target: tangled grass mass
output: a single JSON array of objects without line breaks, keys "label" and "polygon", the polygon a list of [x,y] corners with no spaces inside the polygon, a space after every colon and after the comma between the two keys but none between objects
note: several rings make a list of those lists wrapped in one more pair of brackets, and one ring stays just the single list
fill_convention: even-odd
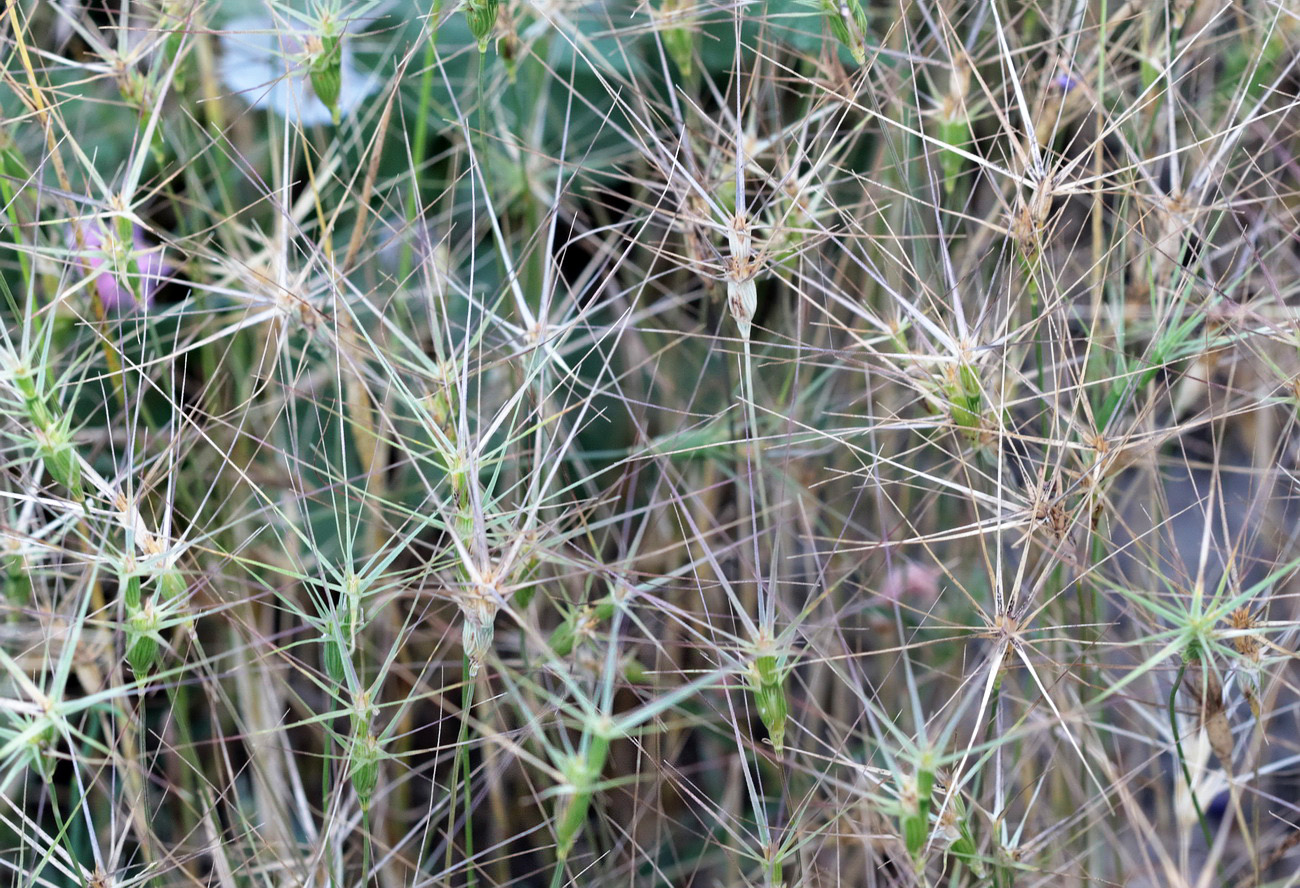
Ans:
[{"label": "tangled grass mass", "polygon": [[1300,7],[1286,0],[5,0],[0,28],[0,884],[22,888],[905,888],[1277,888],[1300,885],[1300,506]]}]

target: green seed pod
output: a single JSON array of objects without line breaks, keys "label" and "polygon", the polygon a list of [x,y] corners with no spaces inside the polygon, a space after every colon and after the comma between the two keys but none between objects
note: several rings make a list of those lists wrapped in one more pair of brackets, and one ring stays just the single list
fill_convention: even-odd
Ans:
[{"label": "green seed pod", "polygon": [[755,658],[751,676],[751,686],[759,716],[767,730],[774,749],[779,753],[783,751],[785,731],[789,713],[788,702],[784,687],[785,675],[776,656],[763,653]]},{"label": "green seed pod", "polygon": [[768,732],[773,747],[777,753],[783,752],[783,743],[789,709],[783,683],[761,684],[754,692],[757,710]]},{"label": "green seed pod", "polygon": [[73,500],[79,502],[85,498],[81,482],[81,468],[70,438],[65,429],[59,426],[52,426],[45,432],[37,431],[38,450],[46,469],[54,480],[67,489]]},{"label": "green seed pod", "polygon": [[927,753],[922,759],[921,767],[917,775],[917,803],[919,812],[928,818],[935,779],[935,774],[930,757]]},{"label": "green seed pod", "polygon": [[340,108],[339,104],[342,82],[342,46],[341,37],[335,33],[319,36],[320,48],[313,57],[310,67],[310,78],[313,90],[318,98],[330,110],[335,126],[340,122]]},{"label": "green seed pod", "polygon": [[576,627],[579,611],[575,611],[573,615],[563,621],[552,633],[548,642],[553,652],[560,657],[567,657],[572,653],[576,639]]},{"label": "green seed pod", "polygon": [[43,431],[51,429],[54,424],[53,418],[43,398],[33,393],[30,397],[25,397],[25,406],[29,416],[35,428]]},{"label": "green seed pod", "polygon": [[919,812],[913,812],[903,816],[902,821],[903,838],[909,854],[915,859],[919,857],[924,848],[928,832],[926,818],[922,817]]},{"label": "green seed pod", "polygon": [[837,4],[829,0],[823,3],[823,9],[828,24],[833,35],[838,40],[847,47],[852,43],[852,37],[844,20],[839,14]]},{"label": "green seed pod", "polygon": [[537,588],[536,584],[529,583],[529,584],[519,586],[514,593],[513,598],[514,605],[520,609],[527,608],[533,599]]},{"label": "green seed pod", "polygon": [[449,401],[446,387],[441,385],[434,392],[427,396],[426,400],[431,420],[440,430],[454,441],[454,436],[456,429],[456,425],[452,420],[452,409]]},{"label": "green seed pod", "polygon": [[[174,61],[182,46],[184,35],[183,26],[171,32],[163,42],[163,55],[169,62]],[[178,68],[176,77],[173,80],[174,85],[178,79],[183,82],[183,69]]]},{"label": "green seed pod", "polygon": [[660,34],[664,47],[670,58],[677,67],[683,78],[690,78],[693,71],[693,54],[695,39],[693,31],[682,24],[682,20],[691,16],[695,13],[695,0],[664,0],[659,11],[659,16],[663,24]]},{"label": "green seed pod", "polygon": [[957,839],[953,841],[949,847],[949,851],[959,857],[968,861],[974,857],[976,850],[974,843],[969,835],[960,835]]},{"label": "green seed pod", "polygon": [[918,798],[918,785],[910,778],[903,781],[898,802],[898,807],[902,836],[910,856],[917,862],[924,847],[929,834],[929,817],[922,808]]},{"label": "green seed pod", "polygon": [[[24,363],[19,362],[14,357],[10,378],[24,401],[28,402],[40,400],[31,368]],[[7,172],[7,165],[3,161],[5,151],[0,150],[0,172]]]},{"label": "green seed pod", "polygon": [[575,794],[564,799],[556,816],[556,826],[557,842],[556,853],[558,860],[565,861],[571,852],[586,818],[591,799],[591,792],[575,792]]},{"label": "green seed pod", "polygon": [[354,739],[352,751],[351,783],[364,811],[368,808],[378,781],[380,763],[384,754],[374,733],[369,733],[359,742]]},{"label": "green seed pod", "polygon": [[822,0],[822,10],[832,33],[850,53],[858,65],[865,64],[866,56],[865,35],[869,29],[865,11],[857,0]]},{"label": "green seed pod", "polygon": [[683,78],[690,78],[693,72],[693,57],[694,35],[690,29],[682,27],[674,27],[663,30],[662,35],[664,45],[670,57],[678,68]]},{"label": "green seed pod", "polygon": [[145,73],[134,67],[123,68],[117,79],[118,88],[124,102],[131,108],[138,112],[149,107],[150,103],[154,101],[152,84],[149,78]]},{"label": "green seed pod", "polygon": [[124,604],[128,613],[133,613],[141,608],[141,580],[138,573],[124,571],[118,580]]},{"label": "green seed pod", "polygon": [[326,633],[321,639],[323,650],[322,660],[326,674],[335,685],[343,685],[346,680],[346,669],[344,661],[345,656],[343,648],[332,634]]},{"label": "green seed pod", "polygon": [[984,402],[979,371],[973,364],[963,362],[955,366],[949,364],[943,371],[942,391],[952,422],[972,444],[978,444],[984,423]]},{"label": "green seed pod", "polygon": [[984,878],[985,869],[978,856],[965,809],[960,797],[954,796],[952,803],[944,812],[941,818],[939,832],[947,843],[947,852],[954,855],[965,863],[977,877]]},{"label": "green seed pod", "polygon": [[[513,582],[515,589],[512,600],[515,606],[521,609],[527,608],[536,593],[537,584],[532,582],[537,575],[541,563],[538,557],[534,556],[526,559],[515,575]],[[536,541],[536,534],[531,532],[528,536],[530,543],[529,548],[534,548]]]},{"label": "green seed pod", "polygon": [[645,684],[648,680],[648,671],[644,665],[639,660],[634,657],[629,657],[624,663],[624,676],[625,680],[632,684]]},{"label": "green seed pod", "polygon": [[577,753],[567,761],[562,769],[573,790],[572,794],[562,797],[557,805],[556,824],[557,858],[562,861],[567,860],[584,825],[594,790],[594,786],[603,770],[608,750],[608,739],[598,738],[592,742],[585,756]]},{"label": "green seed pod", "polygon": [[499,10],[499,0],[468,0],[465,7],[466,19],[472,33],[478,44],[480,53],[486,53],[488,43],[496,26]]},{"label": "green seed pod", "polygon": [[956,394],[955,403],[959,405],[954,413],[955,419],[959,412],[962,418],[958,423],[969,426],[978,427],[983,405],[981,382],[978,371],[973,365],[964,362],[958,369],[959,388]]},{"label": "green seed pod", "polygon": [[[965,116],[939,120],[939,138],[945,145],[964,150],[969,143],[970,137],[970,122]],[[950,194],[955,188],[958,177],[965,159],[955,150],[945,149],[940,152],[940,162],[944,177],[944,191]]]},{"label": "green seed pod", "polygon": [[595,604],[579,607],[554,630],[549,640],[549,645],[557,656],[565,657],[571,654],[579,637],[590,634],[596,622],[611,619],[617,606],[612,596],[606,596]]},{"label": "green seed pod", "polygon": [[944,188],[946,193],[952,193],[965,159],[955,149],[965,150],[971,141],[970,116],[967,106],[971,74],[970,62],[965,55],[958,55],[955,59],[947,90],[935,114],[938,124],[938,139],[950,148],[941,149],[940,161],[944,176]]},{"label": "green seed pod", "polygon": [[171,567],[160,572],[157,579],[158,590],[164,602],[171,603],[186,594],[187,584],[183,576],[177,568]]},{"label": "green seed pod", "polygon": [[11,606],[20,608],[26,606],[30,602],[33,588],[30,576],[30,568],[24,555],[18,553],[4,556],[4,598]]},{"label": "green seed pod", "polygon": [[593,614],[595,619],[601,621],[609,620],[613,615],[616,609],[616,604],[612,596],[607,596],[597,602],[593,608]]},{"label": "green seed pod", "polygon": [[160,620],[151,602],[145,607],[130,614],[127,623],[127,661],[136,677],[144,677],[150,672],[158,659],[159,651],[159,636]]}]

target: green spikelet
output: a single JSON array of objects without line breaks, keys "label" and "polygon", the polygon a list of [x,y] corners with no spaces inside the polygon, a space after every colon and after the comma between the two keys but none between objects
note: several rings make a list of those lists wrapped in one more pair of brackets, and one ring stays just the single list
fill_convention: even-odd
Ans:
[{"label": "green spikelet", "polygon": [[318,98],[331,112],[333,123],[337,126],[340,121],[340,108],[339,104],[342,82],[342,55],[341,38],[337,35],[321,37],[322,51],[313,60],[310,70],[310,78],[313,90]]},{"label": "green spikelet", "polygon": [[548,642],[554,653],[559,657],[567,657],[573,650],[576,638],[576,630],[579,610],[567,618],[552,632]]},{"label": "green spikelet", "polygon": [[754,673],[757,680],[752,688],[758,713],[768,732],[771,743],[776,752],[781,753],[784,747],[784,738],[789,712],[788,702],[784,686],[784,676],[775,656],[769,655],[760,655],[755,662]]},{"label": "green spikelet", "polygon": [[695,12],[694,0],[664,0],[659,11],[659,15],[664,24],[660,34],[665,50],[683,77],[688,79],[692,76],[695,38],[693,31],[681,23]]},{"label": "green spikelet", "polygon": [[489,598],[482,595],[473,595],[460,600],[460,606],[462,617],[462,646],[469,665],[470,677],[477,676],[485,659],[492,651],[495,634],[494,623],[499,607]]},{"label": "green spikelet", "polygon": [[925,819],[916,811],[905,814],[902,821],[903,835],[908,852],[914,859],[918,858],[923,851],[927,834]]},{"label": "green spikelet", "polygon": [[343,647],[329,632],[322,636],[321,642],[323,647],[322,661],[326,674],[335,685],[343,685],[346,679],[345,655]]},{"label": "green spikelet", "polygon": [[951,194],[955,187],[964,162],[963,156],[956,149],[965,150],[971,139],[970,120],[958,110],[949,117],[940,117],[938,127],[938,136],[941,142],[950,147],[940,151],[940,163],[944,176],[944,192]]},{"label": "green spikelet", "polygon": [[865,64],[866,56],[865,36],[868,30],[867,15],[858,0],[821,0],[822,10],[832,33],[850,53],[858,65]]},{"label": "green spikelet", "polygon": [[623,664],[624,677],[630,684],[642,684],[647,683],[649,676],[647,668],[639,660],[634,657],[628,657]]},{"label": "green spikelet", "polygon": [[472,33],[478,44],[480,53],[485,53],[489,42],[495,28],[499,11],[499,0],[468,0],[465,7],[466,19]]},{"label": "green spikelet", "polygon": [[566,657],[572,652],[579,637],[589,635],[596,624],[608,620],[613,616],[616,606],[613,596],[606,596],[593,605],[580,607],[568,616],[553,632],[549,640],[550,646],[557,656]]},{"label": "green spikelet", "polygon": [[33,588],[30,576],[30,568],[24,555],[20,553],[4,555],[4,597],[8,604],[17,608],[24,607],[30,602]]},{"label": "green spikelet", "polygon": [[84,492],[81,481],[81,467],[68,432],[64,424],[51,425],[46,431],[37,430],[38,452],[47,471],[53,479],[67,490],[74,501],[81,502],[84,498]]},{"label": "green spikelet", "polygon": [[952,422],[963,435],[973,444],[978,444],[984,421],[984,399],[979,370],[971,363],[964,361],[956,365],[948,365],[944,370],[940,388]]},{"label": "green spikelet", "polygon": [[984,865],[977,854],[977,849],[970,826],[970,820],[960,796],[954,796],[951,803],[941,818],[940,833],[947,842],[947,852],[965,863],[976,877],[984,878],[986,874]]},{"label": "green spikelet", "polygon": [[164,602],[171,603],[185,595],[188,587],[184,577],[176,567],[170,567],[161,571],[158,576],[158,590]]},{"label": "green spikelet", "polygon": [[373,733],[367,733],[363,739],[354,739],[352,754],[351,782],[363,809],[368,810],[373,794],[378,782],[380,764],[383,757],[383,752],[378,740]]},{"label": "green spikelet", "polygon": [[931,799],[935,782],[935,773],[932,755],[927,752],[922,756],[916,780],[917,784],[917,808],[927,819],[931,808]]},{"label": "green spikelet", "polygon": [[604,767],[610,742],[605,736],[595,736],[585,754],[579,753],[571,757],[562,768],[572,790],[571,795],[561,796],[557,806],[556,818],[557,858],[561,861],[566,860],[571,852],[584,825],[596,784]]},{"label": "green spikelet", "polygon": [[914,861],[919,861],[928,837],[929,827],[929,816],[922,809],[919,799],[918,785],[910,780],[905,783],[899,800],[900,806],[900,822],[903,839],[909,854]]},{"label": "green spikelet", "polygon": [[158,659],[159,651],[159,630],[162,622],[150,602],[145,607],[129,614],[127,624],[126,659],[136,677],[144,677],[152,670]]},{"label": "green spikelet", "polygon": [[128,613],[132,613],[140,609],[142,601],[141,594],[141,579],[139,574],[125,569],[119,580],[122,597]]}]

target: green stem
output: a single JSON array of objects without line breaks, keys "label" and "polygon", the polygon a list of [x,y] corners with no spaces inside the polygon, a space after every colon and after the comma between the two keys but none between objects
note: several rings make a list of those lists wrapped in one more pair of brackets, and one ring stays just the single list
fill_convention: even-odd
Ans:
[{"label": "green stem", "polygon": [[450,785],[452,797],[449,807],[445,867],[450,870],[453,859],[454,843],[451,838],[455,828],[456,808],[456,786],[463,771],[465,778],[463,790],[464,813],[464,856],[467,863],[466,886],[472,888],[477,884],[476,873],[471,860],[473,854],[472,803],[469,756],[467,743],[469,730],[469,721],[474,703],[474,680],[470,676],[470,665],[468,656],[462,656],[462,682],[461,721],[457,743],[457,753],[454,759]]}]

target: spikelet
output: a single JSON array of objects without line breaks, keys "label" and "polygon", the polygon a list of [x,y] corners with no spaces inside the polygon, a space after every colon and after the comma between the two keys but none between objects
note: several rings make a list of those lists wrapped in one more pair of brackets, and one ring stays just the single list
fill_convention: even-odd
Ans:
[{"label": "spikelet", "polygon": [[340,34],[334,33],[329,26],[324,26],[322,34],[310,36],[306,41],[311,58],[309,69],[310,82],[317,97],[330,112],[333,124],[337,126],[342,115],[339,102],[342,90],[342,39]]},{"label": "spikelet", "polygon": [[367,732],[364,736],[354,735],[352,742],[350,780],[363,810],[368,810],[378,781],[380,764],[384,756],[381,745],[373,733]]},{"label": "spikelet", "polygon": [[485,659],[492,652],[494,637],[494,623],[500,606],[489,588],[484,587],[457,598],[462,616],[462,641],[464,652],[469,664],[469,673],[471,677],[477,676]]},{"label": "spikelet", "polygon": [[822,10],[832,33],[850,53],[857,64],[862,65],[866,60],[866,34],[868,30],[868,23],[865,11],[858,0],[821,0]]},{"label": "spikelet", "polygon": [[467,0],[465,7],[465,16],[472,34],[477,42],[481,54],[486,52],[488,43],[495,29],[499,12],[499,0]]},{"label": "spikelet", "polygon": [[158,659],[159,652],[161,620],[151,601],[141,608],[128,615],[126,638],[126,659],[136,677],[144,677],[151,671]]},{"label": "spikelet", "polygon": [[655,14],[660,23],[660,35],[665,49],[683,78],[690,78],[693,71],[693,57],[695,38],[693,31],[684,24],[684,20],[694,15],[696,10],[694,0],[664,0]]},{"label": "spikelet", "polygon": [[775,655],[761,653],[755,660],[752,670],[751,689],[754,695],[757,711],[767,731],[774,750],[779,754],[784,750],[784,739],[789,712],[789,708],[785,688],[785,672]]},{"label": "spikelet", "polygon": [[744,340],[750,340],[752,323],[757,307],[757,293],[754,279],[759,263],[753,252],[752,230],[744,213],[735,215],[727,229],[727,235],[730,253],[726,262],[726,278],[729,309]]}]

